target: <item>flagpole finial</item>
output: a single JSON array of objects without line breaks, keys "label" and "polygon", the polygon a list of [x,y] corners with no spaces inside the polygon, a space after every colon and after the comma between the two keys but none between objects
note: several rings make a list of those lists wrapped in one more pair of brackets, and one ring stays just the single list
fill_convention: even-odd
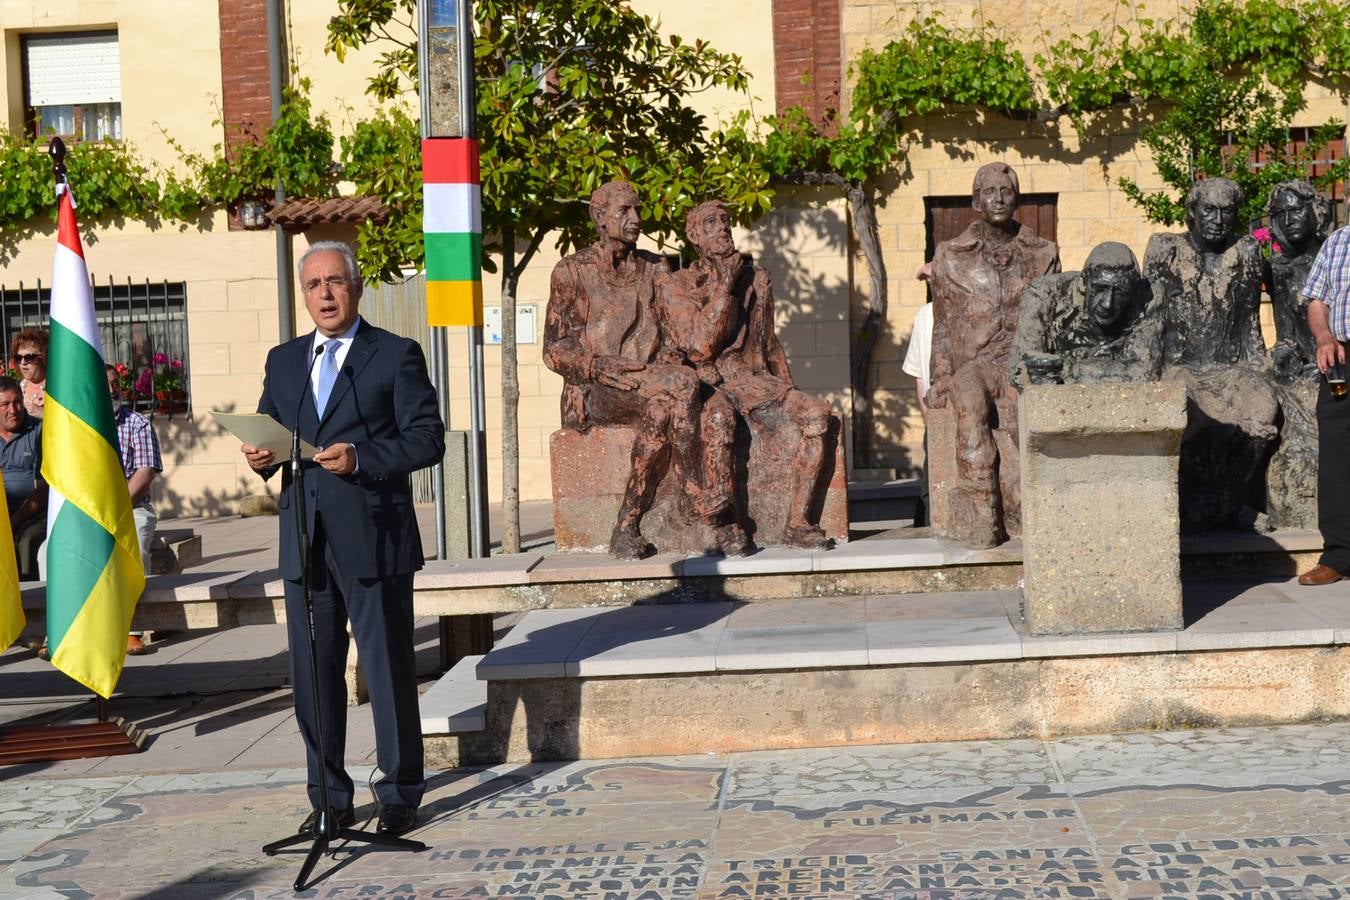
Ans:
[{"label": "flagpole finial", "polygon": [[51,138],[48,150],[53,162],[53,174],[58,185],[67,183],[65,161],[66,147],[60,136]]}]

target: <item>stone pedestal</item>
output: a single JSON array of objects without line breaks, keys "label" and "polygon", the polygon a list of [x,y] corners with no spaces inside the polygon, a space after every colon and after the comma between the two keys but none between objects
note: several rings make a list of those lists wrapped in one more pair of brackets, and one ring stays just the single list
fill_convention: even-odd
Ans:
[{"label": "stone pedestal", "polygon": [[[927,439],[929,496],[929,519],[934,536],[960,540],[960,530],[951,518],[951,498],[959,483],[956,454],[957,441],[955,412],[949,407],[938,409],[928,409],[925,421]],[[1016,455],[1011,434],[1001,430],[994,430],[993,437],[1001,459]],[[1019,520],[1011,520],[1004,523],[1010,537],[1017,537],[1021,533]]]},{"label": "stone pedestal", "polygon": [[1025,619],[1032,634],[1072,634],[1180,629],[1183,625],[1179,560],[1178,468],[1181,437],[1187,423],[1185,386],[1176,383],[1029,385],[1020,399],[1020,428],[1025,598]]},{"label": "stone pedestal", "polygon": [[[606,550],[628,476],[635,431],[625,426],[593,427],[584,434],[563,428],[553,433],[550,444],[556,547],[560,550]],[[738,501],[747,512],[747,531],[757,547],[779,546],[788,511],[791,467],[776,456],[764,434],[755,432],[737,441]],[[711,528],[685,517],[680,509],[678,481],[668,473],[661,483],[652,506],[642,520],[642,533],[661,552],[701,553],[711,551],[716,545]],[[831,428],[827,440],[827,463],[821,478],[823,489],[818,491],[819,525],[836,542],[848,541],[847,483],[841,436],[843,426],[837,415],[831,417]]]}]

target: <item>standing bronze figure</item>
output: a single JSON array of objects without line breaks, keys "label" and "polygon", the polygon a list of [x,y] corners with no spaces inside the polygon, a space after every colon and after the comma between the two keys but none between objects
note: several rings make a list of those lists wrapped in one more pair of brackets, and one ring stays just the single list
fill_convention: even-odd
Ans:
[{"label": "standing bronze figure", "polygon": [[1146,251],[1144,271],[1164,315],[1165,378],[1185,382],[1188,398],[1188,425],[1182,441],[1179,484],[1182,530],[1192,532],[1244,525],[1263,505],[1258,478],[1276,435],[1277,403],[1266,369],[1265,349],[1258,322],[1263,263],[1257,242],[1249,235],[1235,233],[1243,198],[1241,188],[1230,179],[1216,178],[1198,182],[1187,196],[1186,233],[1152,235]]},{"label": "standing bronze figure", "polygon": [[[1003,162],[980,167],[973,183],[973,206],[982,216],[955,239],[937,244],[933,265],[934,326],[931,365],[932,383],[926,400],[931,409],[951,408],[955,414],[957,483],[949,499],[948,535],[971,547],[995,546],[1020,527],[1020,474],[1017,453],[1017,392],[1010,380],[1010,361],[1021,293],[1033,279],[1060,271],[1057,246],[1020,225],[1013,217],[1020,192],[1016,173]],[[1002,455],[994,439],[995,430],[1007,433]]]},{"label": "standing bronze figure", "polygon": [[1316,343],[1308,323],[1308,298],[1302,294],[1314,261],[1327,236],[1330,219],[1330,205],[1307,181],[1290,181],[1277,184],[1270,193],[1267,206],[1272,240],[1269,255],[1266,259],[1264,279],[1271,300],[1277,338],[1270,355],[1282,420],[1278,445],[1268,464],[1266,476],[1266,510],[1276,527],[1312,529],[1317,528],[1318,426],[1315,409],[1321,380],[1316,363]]}]

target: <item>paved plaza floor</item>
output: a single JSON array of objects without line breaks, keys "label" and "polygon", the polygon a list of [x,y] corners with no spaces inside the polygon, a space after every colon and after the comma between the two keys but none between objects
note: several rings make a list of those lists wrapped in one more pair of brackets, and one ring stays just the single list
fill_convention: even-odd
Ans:
[{"label": "paved plaza floor", "polygon": [[[1350,892],[1350,765],[1345,761],[1350,725],[1317,725],[1083,737],[1044,742],[1017,740],[500,766],[433,773],[417,837],[431,846],[420,854],[344,848],[320,862],[311,897],[746,898],[895,898],[1094,897],[1333,898]],[[300,856],[264,857],[259,846],[293,828],[305,812],[302,773],[291,767],[158,773],[125,766],[62,779],[40,768],[0,774],[0,897],[262,898],[290,896]],[[373,812],[369,801],[358,806],[359,818]]]},{"label": "paved plaza floor", "polygon": [[[740,898],[1186,898],[1350,898],[1350,722],[1266,728],[1232,728],[1058,739],[939,743],[496,766],[432,771],[417,838],[431,847],[419,854],[342,846],[319,863],[310,897],[508,897],[637,900]],[[137,755],[0,767],[0,898],[286,898],[301,863],[298,853],[265,857],[260,846],[293,830],[307,811],[300,742],[291,709],[284,625],[259,625],[161,635],[147,656],[131,658],[108,712],[136,724],[149,737]],[[22,645],[0,654],[0,725],[89,719],[94,706],[80,689]],[[224,520],[204,525],[204,566],[266,565],[275,521]],[[375,756],[369,705],[350,709],[347,760],[358,783],[370,778]],[[425,686],[437,677],[437,629],[429,618],[418,622],[418,670]],[[358,787],[358,819],[375,814],[368,793]]]}]

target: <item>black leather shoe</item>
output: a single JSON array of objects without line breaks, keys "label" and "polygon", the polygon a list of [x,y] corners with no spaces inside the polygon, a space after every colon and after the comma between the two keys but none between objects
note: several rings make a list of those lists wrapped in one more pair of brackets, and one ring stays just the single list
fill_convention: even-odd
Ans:
[{"label": "black leather shoe", "polygon": [[[319,810],[312,810],[299,826],[298,833],[314,835],[319,815]],[[339,827],[352,827],[355,823],[355,815],[353,807],[349,807],[337,813],[337,820]]]},{"label": "black leather shoe", "polygon": [[403,834],[413,829],[416,825],[417,813],[417,807],[409,805],[397,804],[391,804],[382,807],[379,814],[376,832],[380,834],[395,836]]}]

